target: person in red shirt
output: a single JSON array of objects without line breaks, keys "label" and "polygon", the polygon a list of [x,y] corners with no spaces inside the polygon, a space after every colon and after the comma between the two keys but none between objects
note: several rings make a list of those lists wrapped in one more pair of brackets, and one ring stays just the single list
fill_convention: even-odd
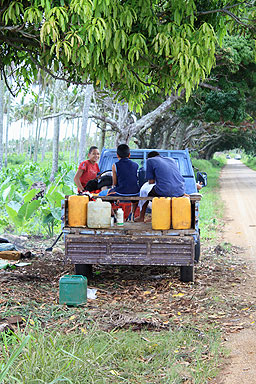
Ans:
[{"label": "person in red shirt", "polygon": [[89,150],[88,156],[88,160],[81,162],[75,175],[74,180],[75,184],[77,185],[78,189],[79,192],[83,192],[88,181],[96,178],[98,173],[100,172],[99,167],[97,163],[99,159],[100,155],[98,148],[96,146],[92,146]]}]

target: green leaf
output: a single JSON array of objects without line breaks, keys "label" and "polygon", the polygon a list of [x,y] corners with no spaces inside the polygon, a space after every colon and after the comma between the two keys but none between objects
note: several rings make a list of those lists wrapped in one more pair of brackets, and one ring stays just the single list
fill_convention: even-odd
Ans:
[{"label": "green leaf", "polygon": [[120,45],[120,39],[119,34],[120,36],[120,30],[117,30],[114,37],[114,47],[117,52],[118,50],[118,49]]},{"label": "green leaf", "polygon": [[74,193],[73,188],[70,187],[66,185],[64,185],[62,190],[65,196],[66,195],[72,195]]},{"label": "green leaf", "polygon": [[48,214],[44,216],[43,220],[43,224],[46,224],[53,223],[54,219],[55,219],[52,214],[51,212],[49,213]]},{"label": "green leaf", "polygon": [[59,206],[60,208],[61,204],[62,199],[63,201],[64,196],[65,195],[57,191],[55,191],[47,195],[47,198],[50,203],[54,206]]},{"label": "green leaf", "polygon": [[19,217],[16,210],[14,209],[10,206],[6,204],[5,207],[7,213],[10,218],[14,223],[17,226],[21,226],[23,222],[24,218]]},{"label": "green leaf", "polygon": [[25,203],[30,201],[35,197],[38,192],[40,192],[40,189],[33,189],[29,191],[24,195],[24,201]]},{"label": "green leaf", "polygon": [[22,218],[23,216],[25,220],[28,220],[36,210],[37,210],[40,205],[40,201],[36,200],[32,200],[34,201],[28,202],[23,204],[18,212],[18,216]]},{"label": "green leaf", "polygon": [[8,187],[3,190],[2,195],[3,201],[6,201],[7,199],[10,195],[10,193],[13,188],[12,184],[11,186],[10,184]]},{"label": "green leaf", "polygon": [[52,208],[51,206],[51,213],[52,215],[55,219],[60,221],[61,219],[61,208]]},{"label": "green leaf", "polygon": [[28,342],[30,340],[31,336],[27,335],[21,342],[21,343],[18,348],[15,348],[6,364],[2,366],[2,368],[0,374],[0,382],[2,383],[5,378],[7,377],[8,372],[13,364]]},{"label": "green leaf", "polygon": [[17,213],[19,210],[21,206],[21,204],[16,201],[11,201],[8,203],[8,207],[9,207],[15,211]]},{"label": "green leaf", "polygon": [[5,205],[5,208],[8,214],[8,215],[11,219],[15,219],[17,217],[17,213],[13,208],[8,206],[9,205]]}]

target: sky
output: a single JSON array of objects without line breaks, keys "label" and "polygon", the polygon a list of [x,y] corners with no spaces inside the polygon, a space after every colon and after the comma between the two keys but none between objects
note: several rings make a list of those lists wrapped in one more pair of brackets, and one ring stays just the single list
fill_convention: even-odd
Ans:
[{"label": "sky", "polygon": [[[13,123],[9,126],[8,135],[8,140],[18,139],[23,138],[28,139],[32,132],[32,129],[36,130],[36,123],[35,121],[34,126],[25,124],[25,126],[21,120]],[[67,124],[66,120],[61,120],[60,127],[60,142],[66,137],[72,137],[72,124]],[[87,131],[91,136],[95,135],[96,131],[96,126],[92,120],[89,120]],[[49,119],[47,139],[53,139],[53,119]],[[47,122],[43,121],[41,131],[40,137],[45,137],[46,123]],[[3,142],[6,143],[6,115],[4,118],[4,127]],[[75,137],[77,133],[77,119],[75,119],[73,131]],[[80,121],[80,127],[81,125],[81,119]]]},{"label": "sky", "polygon": [[[17,120],[19,121],[14,122],[9,126],[8,135],[8,140],[14,140],[22,138],[28,139],[34,129],[35,134],[36,126],[36,121],[31,125],[24,124],[22,120]],[[60,126],[60,142],[66,137],[72,137],[72,130],[75,137],[77,134],[77,123],[78,119],[74,119],[74,126],[72,129],[72,123],[68,124],[66,119],[61,119]],[[16,96],[14,103],[18,104],[24,97],[24,103],[31,101],[31,93],[25,94],[21,93]],[[95,136],[97,128],[95,124],[90,118],[88,122],[87,132],[91,136]],[[49,119],[48,126],[47,135],[47,139],[53,139],[53,119]],[[7,142],[6,141],[6,123],[7,117],[5,113],[3,124],[4,131],[3,138],[3,143]],[[45,137],[46,122],[44,119],[42,123],[40,137]],[[33,90],[36,94],[37,90],[37,86],[33,86]],[[79,123],[81,128],[82,119],[81,118]]]}]

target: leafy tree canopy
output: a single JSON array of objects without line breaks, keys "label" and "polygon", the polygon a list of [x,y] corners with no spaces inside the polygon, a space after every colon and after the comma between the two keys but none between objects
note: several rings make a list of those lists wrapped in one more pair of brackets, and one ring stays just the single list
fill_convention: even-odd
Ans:
[{"label": "leafy tree canopy", "polygon": [[119,99],[127,100],[132,108],[136,105],[141,105],[146,97],[146,90],[150,86],[151,91],[168,93],[178,89],[186,89],[187,100],[193,88],[210,73],[212,67],[215,63],[215,47],[217,39],[222,39],[228,29],[236,27],[245,28],[254,33],[255,12],[254,1],[214,0],[210,2],[203,0],[128,0],[124,1],[118,0],[0,0],[1,5],[0,18],[1,68],[11,67],[16,78],[22,83],[28,84],[36,77],[38,68],[43,68],[57,78],[63,78],[67,81],[80,84],[90,81],[102,88],[107,87],[115,91]]},{"label": "leafy tree canopy", "polygon": [[236,35],[224,37],[223,47],[218,47],[216,51],[217,63],[216,67],[211,71],[211,77],[209,81],[210,87],[201,89],[193,95],[189,103],[182,106],[178,112],[179,116],[186,120],[190,121],[196,118],[208,122],[222,123],[229,121],[236,124],[246,120],[255,118],[255,114],[256,106],[255,102],[256,82],[256,65],[254,55],[254,42],[248,37],[243,37]]},{"label": "leafy tree canopy", "polygon": [[187,104],[184,103],[177,111],[178,116],[188,123],[192,121],[196,123],[203,122],[211,136],[215,135],[219,139],[212,147],[213,153],[218,150],[231,149],[241,147],[248,153],[255,153],[256,133],[255,127],[256,107],[256,65],[254,55],[254,42],[247,36],[242,37],[237,35],[224,37],[222,48],[218,47],[216,51],[217,64],[211,73],[211,78],[209,82],[209,88],[201,88],[196,92],[192,96]]}]

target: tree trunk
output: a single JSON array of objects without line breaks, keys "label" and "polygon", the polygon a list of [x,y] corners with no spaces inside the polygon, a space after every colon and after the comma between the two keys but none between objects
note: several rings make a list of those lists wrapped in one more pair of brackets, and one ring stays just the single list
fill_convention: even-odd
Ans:
[{"label": "tree trunk", "polygon": [[46,148],[47,138],[48,131],[49,119],[46,120],[45,130],[45,134],[42,148],[42,152],[41,161],[43,161],[45,157]]},{"label": "tree trunk", "polygon": [[174,144],[174,149],[183,149],[183,142],[184,140],[187,127],[185,123],[184,122],[180,122],[177,126],[176,131],[176,136]]},{"label": "tree trunk", "polygon": [[[92,144],[98,147],[99,145],[99,143],[101,135],[101,131],[99,127],[97,126],[96,130],[95,131],[93,143],[95,144]],[[89,135],[88,136],[89,138]]]},{"label": "tree trunk", "polygon": [[34,149],[33,158],[34,162],[37,162],[37,157],[38,139],[39,123],[40,105],[40,93],[41,87],[39,87],[39,92],[37,96],[36,113],[36,125],[34,141]]},{"label": "tree trunk", "polygon": [[[53,143],[52,168],[51,174],[50,178],[50,181],[53,182],[55,178],[55,176],[58,170],[58,165],[59,145],[59,136],[60,120],[60,116],[58,116],[54,118],[54,128]],[[57,112],[57,94],[55,94],[54,103],[54,111]]]},{"label": "tree trunk", "polygon": [[77,122],[77,131],[76,138],[75,147],[74,158],[74,162],[77,163],[78,159],[78,152],[79,138],[79,134],[80,126],[79,121],[80,121],[78,117]]},{"label": "tree trunk", "polygon": [[20,129],[19,142],[19,153],[21,156],[22,152],[22,133],[23,125],[25,124],[24,121],[21,121]]},{"label": "tree trunk", "polygon": [[7,119],[6,126],[5,143],[5,167],[7,167],[8,163],[8,137],[10,121],[10,115],[11,103],[11,99],[10,94],[8,94],[7,101]]},{"label": "tree trunk", "polygon": [[58,163],[59,145],[59,132],[60,122],[60,118],[59,116],[54,118],[54,127],[53,144],[52,167],[51,175],[50,177],[50,181],[53,182],[55,178],[55,176],[58,170]]},{"label": "tree trunk", "polygon": [[116,137],[115,142],[116,147],[121,144],[128,144],[131,136],[130,136],[129,131],[126,126],[122,131],[117,133]]},{"label": "tree trunk", "polygon": [[[31,162],[33,153],[32,146],[34,141],[33,130],[34,132],[34,127],[33,123],[31,124],[30,125],[29,130],[29,134],[30,150],[30,160]],[[21,130],[22,128],[22,121],[21,123]]]},{"label": "tree trunk", "polygon": [[80,163],[85,159],[87,143],[86,142],[86,137],[88,121],[89,109],[91,104],[91,100],[93,92],[93,85],[90,84],[86,86],[85,93],[83,111],[82,123],[80,139],[79,150],[79,156],[78,163]]},{"label": "tree trunk", "polygon": [[3,127],[4,109],[4,81],[1,77],[0,79],[0,170],[2,169],[3,163]]},{"label": "tree trunk", "polygon": [[[34,161],[37,162],[38,150],[39,143],[40,139],[42,122],[42,118],[40,118],[40,100],[41,92],[41,88],[40,86],[39,90],[37,108],[37,119],[36,134],[35,138],[34,157]],[[45,93],[44,91],[43,97],[43,101],[41,115],[42,117],[44,113]]]},{"label": "tree trunk", "polygon": [[101,152],[105,144],[106,133],[107,125],[104,121],[101,127],[101,133],[100,137],[99,150]]},{"label": "tree trunk", "polygon": [[66,119],[65,121],[66,123],[65,129],[65,133],[62,145],[63,158],[64,158],[66,149],[67,149],[67,140],[68,132],[69,120]]},{"label": "tree trunk", "polygon": [[120,144],[128,144],[131,137],[129,126],[127,126],[128,120],[128,116],[129,112],[127,103],[123,104],[119,103],[118,106],[118,131],[116,137],[116,147]]}]

